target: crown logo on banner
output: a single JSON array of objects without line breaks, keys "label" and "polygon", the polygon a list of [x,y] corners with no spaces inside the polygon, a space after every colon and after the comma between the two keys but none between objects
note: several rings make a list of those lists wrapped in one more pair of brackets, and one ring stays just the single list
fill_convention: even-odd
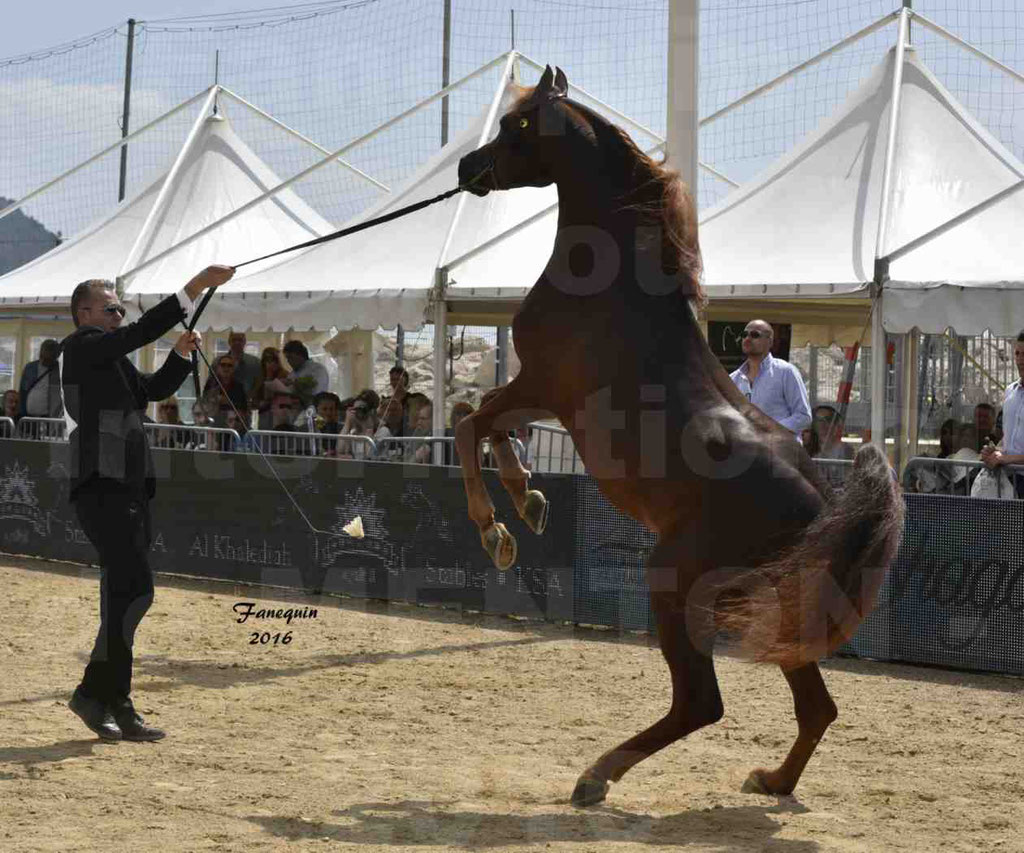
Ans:
[{"label": "crown logo on banner", "polygon": [[47,526],[45,516],[39,508],[38,500],[35,494],[35,485],[29,475],[29,467],[20,465],[17,461],[10,465],[4,465],[4,474],[0,481],[0,519],[11,519],[27,522],[40,535],[47,535]]},{"label": "crown logo on banner", "polygon": [[357,539],[346,536],[333,542],[323,542],[323,565],[330,565],[341,554],[362,554],[376,556],[387,568],[394,565],[396,552],[385,523],[386,509],[377,506],[377,495],[363,491],[363,487],[358,487],[353,491],[345,491],[341,502],[334,506],[335,521],[330,528],[331,533],[345,534],[344,527],[356,517],[360,516],[365,536]]}]

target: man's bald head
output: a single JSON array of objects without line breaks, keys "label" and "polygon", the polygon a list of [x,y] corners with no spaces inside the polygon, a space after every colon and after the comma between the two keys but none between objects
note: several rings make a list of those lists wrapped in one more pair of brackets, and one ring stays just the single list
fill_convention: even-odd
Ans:
[{"label": "man's bald head", "polygon": [[748,359],[759,361],[770,352],[773,339],[773,331],[771,325],[762,319],[754,319],[747,323],[741,336],[741,347],[744,354]]}]

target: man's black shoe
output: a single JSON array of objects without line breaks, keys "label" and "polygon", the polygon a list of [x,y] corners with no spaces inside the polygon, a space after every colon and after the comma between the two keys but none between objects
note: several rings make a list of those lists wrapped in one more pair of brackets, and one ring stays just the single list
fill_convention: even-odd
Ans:
[{"label": "man's black shoe", "polygon": [[166,736],[166,732],[157,728],[145,725],[143,718],[134,712],[130,714],[118,716],[117,721],[123,740],[141,742],[156,741],[162,739]]},{"label": "man's black shoe", "polygon": [[83,695],[77,688],[69,701],[69,707],[85,724],[92,731],[105,741],[117,741],[122,739],[122,732],[112,715],[103,702]]}]

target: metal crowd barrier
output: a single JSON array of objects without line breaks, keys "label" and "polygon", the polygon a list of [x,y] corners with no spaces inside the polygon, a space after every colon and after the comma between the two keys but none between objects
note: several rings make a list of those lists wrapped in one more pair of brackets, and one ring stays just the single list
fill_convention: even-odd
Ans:
[{"label": "metal crowd barrier", "polygon": [[[903,477],[903,486],[906,491],[929,494],[970,496],[972,487],[978,471],[986,467],[983,462],[948,458],[914,457],[908,461]],[[1001,466],[1001,470],[1008,474],[1024,474],[1024,466],[1016,465]]]},{"label": "metal crowd barrier", "polygon": [[240,437],[238,432],[232,429],[191,425],[147,423],[144,427],[152,447],[174,449],[182,449],[215,452],[229,452],[237,448]]},{"label": "metal crowd barrier", "polygon": [[12,418],[4,416],[0,416],[0,438],[12,438],[16,437],[16,424]]},{"label": "metal crowd barrier", "polygon": [[16,437],[29,440],[46,441],[62,441],[66,439],[66,421],[62,418],[49,418],[24,416],[17,423]]},{"label": "metal crowd barrier", "polygon": [[834,489],[842,489],[853,468],[853,460],[843,459],[834,459],[819,457],[812,457],[812,461],[823,479]]},{"label": "metal crowd barrier", "polygon": [[533,434],[528,445],[527,459],[531,465],[531,470],[548,473],[585,473],[585,467],[567,430],[562,427],[534,421],[527,426]]},{"label": "metal crowd barrier", "polygon": [[255,452],[255,444],[266,455],[336,456],[360,459],[372,459],[376,457],[378,449],[374,440],[370,436],[266,430],[249,430],[236,450],[247,452]]}]

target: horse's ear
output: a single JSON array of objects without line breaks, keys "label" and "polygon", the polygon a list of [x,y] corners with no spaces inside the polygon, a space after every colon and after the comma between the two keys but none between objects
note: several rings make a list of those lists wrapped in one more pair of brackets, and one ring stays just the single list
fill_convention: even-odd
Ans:
[{"label": "horse's ear", "polygon": [[539,97],[546,97],[552,92],[555,75],[550,65],[547,65],[535,90],[535,95]]},{"label": "horse's ear", "polygon": [[556,97],[566,97],[568,94],[568,83],[566,75],[561,68],[556,67],[553,90],[551,94]]}]

